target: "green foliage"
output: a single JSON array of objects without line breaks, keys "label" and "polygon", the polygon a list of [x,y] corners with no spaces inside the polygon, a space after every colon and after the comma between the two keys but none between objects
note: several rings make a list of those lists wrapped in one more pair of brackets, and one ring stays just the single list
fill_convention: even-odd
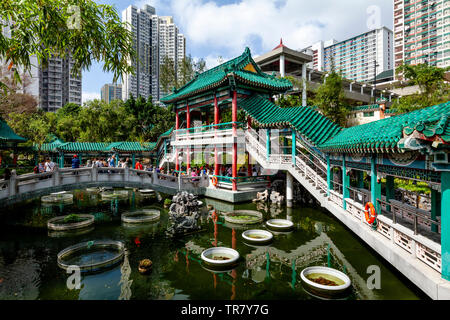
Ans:
[{"label": "green foliage", "polygon": [[206,72],[206,63],[204,59],[201,59],[196,62],[193,59],[190,54],[181,60],[178,67],[178,74],[175,70],[175,64],[173,60],[166,56],[163,58],[163,62],[160,68],[160,78],[159,78],[162,91],[169,94],[174,87],[179,88],[183,86],[190,81],[195,78],[196,74]]},{"label": "green foliage", "polygon": [[65,223],[73,223],[78,222],[82,220],[79,216],[80,215],[75,214],[71,214],[67,216],[66,216],[63,221]]},{"label": "green foliage", "polygon": [[128,59],[136,57],[133,47],[132,34],[125,28],[114,6],[99,4],[92,0],[30,0],[8,1],[0,1],[0,28],[13,21],[11,28],[11,39],[0,33],[0,58],[5,60],[10,70],[14,70],[14,77],[17,82],[21,82],[21,77],[16,66],[23,66],[25,71],[29,71],[31,67],[30,57],[35,54],[40,65],[46,67],[50,58],[56,56],[63,58],[71,53],[74,64],[72,70],[73,75],[77,75],[91,66],[93,61],[104,61],[103,70],[114,74],[114,83],[124,73],[134,73],[134,68],[128,64]]},{"label": "green foliage", "polygon": [[177,87],[177,75],[175,69],[175,65],[174,61],[167,56],[164,56],[162,65],[160,67],[160,74],[159,79],[161,88],[164,93],[166,93],[170,92],[173,87]]},{"label": "green foliage", "polygon": [[411,180],[407,180],[396,178],[394,180],[395,188],[397,189],[399,188],[404,189],[408,191],[417,193],[422,194],[431,194],[431,190],[427,183],[425,182],[420,182],[420,181],[413,183],[415,182]]},{"label": "green foliage", "polygon": [[324,83],[317,89],[315,98],[314,103],[318,107],[322,114],[339,125],[344,127],[346,125],[347,117],[348,112],[345,105],[345,96],[343,88],[343,79],[342,75],[338,73],[333,69],[326,77],[325,83]]},{"label": "green foliage", "polygon": [[400,113],[404,113],[439,104],[450,100],[450,85],[444,81],[444,74],[447,69],[439,68],[425,64],[420,64],[418,65],[402,65],[395,70],[398,76],[402,75],[407,81],[407,85],[418,85],[421,92],[419,93],[402,97],[397,101],[392,104],[391,108],[396,109]]},{"label": "green foliage", "polygon": [[285,108],[301,106],[302,104],[301,99],[299,96],[295,95],[282,95],[276,102],[276,104],[280,106],[281,108]]},{"label": "green foliage", "polygon": [[126,102],[115,100],[110,103],[98,100],[89,101],[82,107],[69,104],[65,106],[56,113],[45,112],[39,110],[31,114],[10,113],[7,122],[16,133],[29,139],[29,144],[35,144],[39,146],[46,142],[47,137],[52,134],[67,142],[104,142],[127,141],[155,141],[159,136],[173,126],[174,116],[168,109],[152,104],[152,99],[138,98],[136,101],[133,97]]},{"label": "green foliage", "polygon": [[168,206],[172,203],[171,199],[168,199],[168,198],[164,200],[164,205]]}]

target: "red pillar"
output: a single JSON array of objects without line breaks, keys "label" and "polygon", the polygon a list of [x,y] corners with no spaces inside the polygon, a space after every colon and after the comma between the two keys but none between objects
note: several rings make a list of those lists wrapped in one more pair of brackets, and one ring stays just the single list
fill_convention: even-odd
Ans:
[{"label": "red pillar", "polygon": [[[187,125],[187,129],[190,129],[190,109],[188,104],[187,103],[186,112],[187,112],[186,117]],[[187,172],[190,168],[190,146],[188,146],[187,149],[187,161],[186,159],[187,165]],[[188,135],[190,132],[190,130],[187,130]]]},{"label": "red pillar", "polygon": [[[247,171],[248,176],[252,176],[252,167],[250,163],[250,155],[251,154],[247,153],[247,169],[248,173]],[[251,118],[249,117],[247,117],[247,128],[248,130],[251,129]]]},{"label": "red pillar", "polygon": [[[175,170],[179,171],[180,169],[179,159],[178,154],[178,148],[175,148],[176,165],[176,166]],[[178,130],[179,128],[179,114],[177,109],[176,112],[176,124],[175,129]],[[175,136],[177,133],[178,132],[175,132]]]},{"label": "red pillar", "polygon": [[[214,122],[215,124],[219,124],[219,110],[217,98],[216,93],[214,96]],[[214,155],[215,161],[214,175],[219,175],[219,166],[217,146],[215,146],[214,152],[216,153]]]},{"label": "red pillar", "polygon": [[[236,90],[233,91],[232,106],[232,111],[233,133],[233,137],[237,137],[237,123],[236,125],[237,119],[237,94]],[[235,178],[237,177],[237,142],[233,143],[232,164],[232,177]],[[237,182],[234,178],[232,184],[232,190],[235,191],[237,190]]]}]

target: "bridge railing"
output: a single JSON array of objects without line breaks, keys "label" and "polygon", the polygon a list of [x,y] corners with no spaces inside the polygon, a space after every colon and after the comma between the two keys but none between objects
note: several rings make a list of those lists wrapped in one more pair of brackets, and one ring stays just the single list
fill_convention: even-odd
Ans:
[{"label": "bridge railing", "polygon": [[0,180],[0,200],[31,192],[67,185],[79,185],[81,189],[84,184],[91,183],[116,182],[148,184],[180,190],[184,189],[191,190],[201,187],[206,187],[210,184],[208,176],[193,177],[183,176],[173,176],[160,173],[126,168],[102,167],[84,167],[75,169],[69,168],[57,169],[56,167],[55,171],[38,174],[26,174],[18,176],[13,173],[9,180]]}]

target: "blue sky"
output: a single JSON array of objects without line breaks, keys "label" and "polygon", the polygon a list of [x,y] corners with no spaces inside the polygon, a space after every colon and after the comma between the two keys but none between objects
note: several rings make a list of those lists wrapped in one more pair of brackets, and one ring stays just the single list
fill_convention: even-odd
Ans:
[{"label": "blue sky", "polygon": [[[145,3],[154,6],[158,15],[171,15],[186,39],[186,53],[197,59],[204,58],[208,67],[216,66],[219,56],[226,60],[239,55],[248,46],[254,56],[267,52],[278,46],[281,36],[285,45],[293,49],[300,49],[310,45],[319,40],[328,40],[332,38],[342,40],[368,31],[375,26],[385,26],[392,29],[393,19],[393,0],[387,0],[226,0],[96,0],[96,2],[115,6],[121,18],[121,12],[131,4],[141,8]],[[100,90],[103,85],[112,81],[112,74],[102,72],[102,63],[94,63],[89,70],[83,71],[83,101],[100,97]]]}]

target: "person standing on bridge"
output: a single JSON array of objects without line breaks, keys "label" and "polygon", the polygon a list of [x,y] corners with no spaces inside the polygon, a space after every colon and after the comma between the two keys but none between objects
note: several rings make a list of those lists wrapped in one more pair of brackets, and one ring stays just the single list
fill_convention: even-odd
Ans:
[{"label": "person standing on bridge", "polygon": [[[77,155],[75,154],[72,159],[72,169],[78,169],[80,166],[80,161]],[[77,175],[78,173],[78,171],[74,171],[74,173],[72,174]]]},{"label": "person standing on bridge", "polygon": [[144,169],[142,164],[141,164],[139,160],[138,159],[135,165],[135,169],[138,170],[142,170]]}]

